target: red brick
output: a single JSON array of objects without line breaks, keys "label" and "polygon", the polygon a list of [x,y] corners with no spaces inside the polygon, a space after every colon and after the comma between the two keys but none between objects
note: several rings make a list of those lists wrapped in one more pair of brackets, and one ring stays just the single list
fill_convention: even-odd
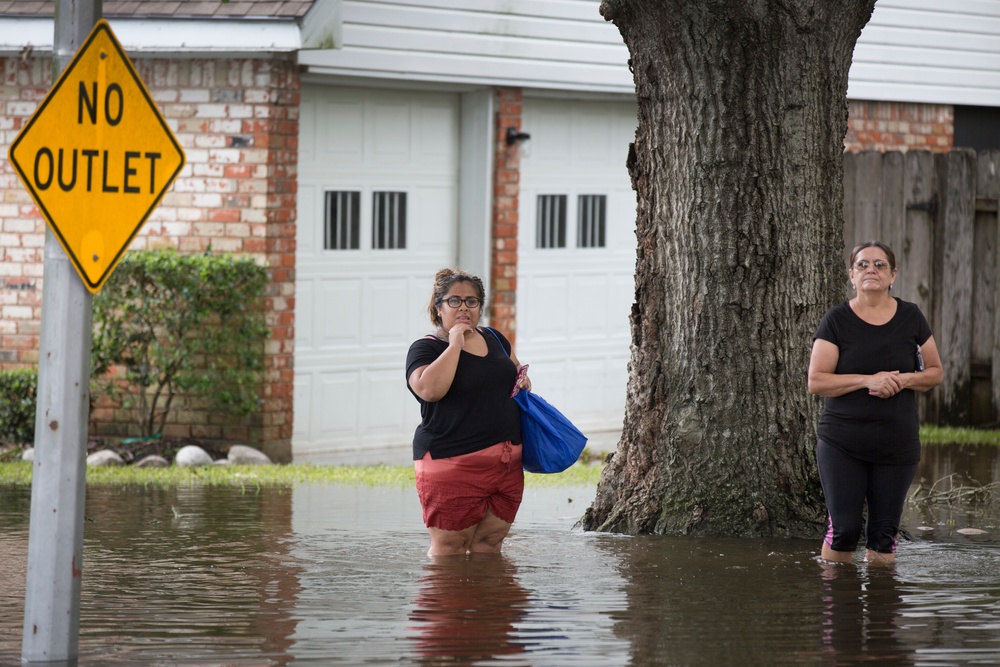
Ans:
[{"label": "red brick", "polygon": [[904,104],[885,102],[876,103],[856,100],[849,103],[848,131],[844,141],[845,150],[853,151],[866,150],[898,150],[921,149],[930,147],[934,150],[950,150],[953,144],[954,126],[953,109],[950,105],[928,104]]},{"label": "red brick", "polygon": [[239,209],[229,208],[223,208],[221,209],[215,209],[211,210],[208,216],[208,219],[213,222],[239,222],[241,219],[241,212]]}]

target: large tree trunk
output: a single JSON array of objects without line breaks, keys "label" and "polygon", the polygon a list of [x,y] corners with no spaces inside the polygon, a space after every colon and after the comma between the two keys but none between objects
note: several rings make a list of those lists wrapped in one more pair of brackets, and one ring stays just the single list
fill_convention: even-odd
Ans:
[{"label": "large tree trunk", "polygon": [[847,117],[846,84],[854,46],[876,0],[603,0],[600,13],[617,25],[630,51],[638,104],[638,128],[627,162],[638,199],[636,291],[631,319],[632,349],[623,435],[583,521],[586,529],[633,533],[811,536],[820,533],[824,512],[813,450],[820,402],[805,391],[811,339],[822,313],[842,297],[846,276],[842,255],[842,156]]}]

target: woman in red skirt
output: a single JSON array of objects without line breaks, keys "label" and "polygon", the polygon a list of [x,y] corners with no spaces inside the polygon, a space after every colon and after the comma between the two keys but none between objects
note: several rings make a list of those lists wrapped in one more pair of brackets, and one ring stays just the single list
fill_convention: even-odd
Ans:
[{"label": "woman in red skirt", "polygon": [[499,332],[478,327],[486,297],[481,279],[464,272],[446,269],[437,273],[428,311],[437,332],[412,343],[406,361],[407,385],[420,404],[422,420],[414,435],[413,448],[417,489],[431,541],[428,556],[464,555],[471,553],[499,553],[521,503],[524,482],[521,457],[520,409],[511,397],[516,381],[519,389],[530,389],[530,381],[526,375],[517,381],[520,365],[507,339]]}]

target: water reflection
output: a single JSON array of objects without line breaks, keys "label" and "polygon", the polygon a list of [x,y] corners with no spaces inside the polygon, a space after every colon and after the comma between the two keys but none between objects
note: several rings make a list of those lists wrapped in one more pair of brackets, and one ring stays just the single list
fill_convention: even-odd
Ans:
[{"label": "water reflection", "polygon": [[[464,661],[483,660],[523,653],[526,647],[517,639],[516,626],[527,614],[529,592],[518,582],[516,565],[503,555],[478,554],[468,557],[437,558],[426,564],[409,617],[411,624],[407,627],[422,665],[456,664]],[[470,636],[475,636],[476,642],[467,642]]]},{"label": "water reflection", "polygon": [[800,540],[763,540],[662,538],[629,541],[622,573],[627,582],[628,606],[616,630],[630,642],[632,665],[656,664],[664,656],[670,656],[671,664],[687,665],[746,664],[809,664],[818,653],[820,595],[818,565],[814,558],[814,544]]},{"label": "water reflection", "polygon": [[944,446],[923,447],[921,460],[916,479],[917,484],[931,485],[943,479],[954,476],[957,480],[974,483],[978,485],[987,484],[993,481],[1000,481],[1000,458],[997,447],[962,445]]},{"label": "water reflection", "polygon": [[896,665],[912,665],[916,661],[913,652],[906,650],[900,640],[898,624],[903,602],[898,575],[893,570],[881,569],[867,570],[844,564],[821,564],[823,613],[822,626],[822,642],[828,664],[845,664],[849,661],[839,657],[856,655],[858,651],[879,656],[880,660]]},{"label": "water reflection", "polygon": [[[84,578],[81,596],[81,665],[206,664],[224,659],[227,664],[257,664],[262,654],[270,659],[266,664],[285,665],[292,659],[287,653],[295,623],[291,613],[298,590],[298,568],[287,559],[292,495],[286,491],[249,495],[238,490],[189,487],[170,490],[87,489],[84,543]],[[20,651],[21,627],[11,616],[23,614],[24,574],[27,543],[27,522],[22,530],[5,532],[0,545],[0,564],[6,581],[10,565],[16,566],[0,602],[0,664],[11,664]],[[0,491],[0,502],[17,504],[18,491]]]},{"label": "water reflection", "polygon": [[[902,522],[914,538],[902,543],[894,570],[871,570],[858,559],[851,565],[827,566],[815,559],[818,540],[742,540],[615,536],[580,532],[572,527],[593,496],[594,489],[530,487],[503,556],[429,560],[419,505],[413,488],[302,485],[289,489],[240,490],[191,486],[171,490],[90,488],[87,497],[79,663],[81,667],[149,665],[215,666],[437,665],[600,666],[666,664],[850,665],[868,661],[906,665],[1000,664],[1000,513],[996,504],[972,508],[908,506]],[[0,489],[0,666],[19,663],[30,490]],[[968,460],[970,478],[995,468],[996,455],[928,450],[924,477],[940,479]],[[986,531],[975,536],[958,532],[966,526]]]}]

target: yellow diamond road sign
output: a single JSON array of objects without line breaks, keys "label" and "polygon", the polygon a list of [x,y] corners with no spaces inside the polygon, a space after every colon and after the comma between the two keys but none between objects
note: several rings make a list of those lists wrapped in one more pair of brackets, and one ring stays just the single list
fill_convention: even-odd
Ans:
[{"label": "yellow diamond road sign", "polygon": [[107,22],[100,20],[9,149],[9,158],[90,292],[96,292],[103,286],[129,245],[183,167],[186,157]]}]

